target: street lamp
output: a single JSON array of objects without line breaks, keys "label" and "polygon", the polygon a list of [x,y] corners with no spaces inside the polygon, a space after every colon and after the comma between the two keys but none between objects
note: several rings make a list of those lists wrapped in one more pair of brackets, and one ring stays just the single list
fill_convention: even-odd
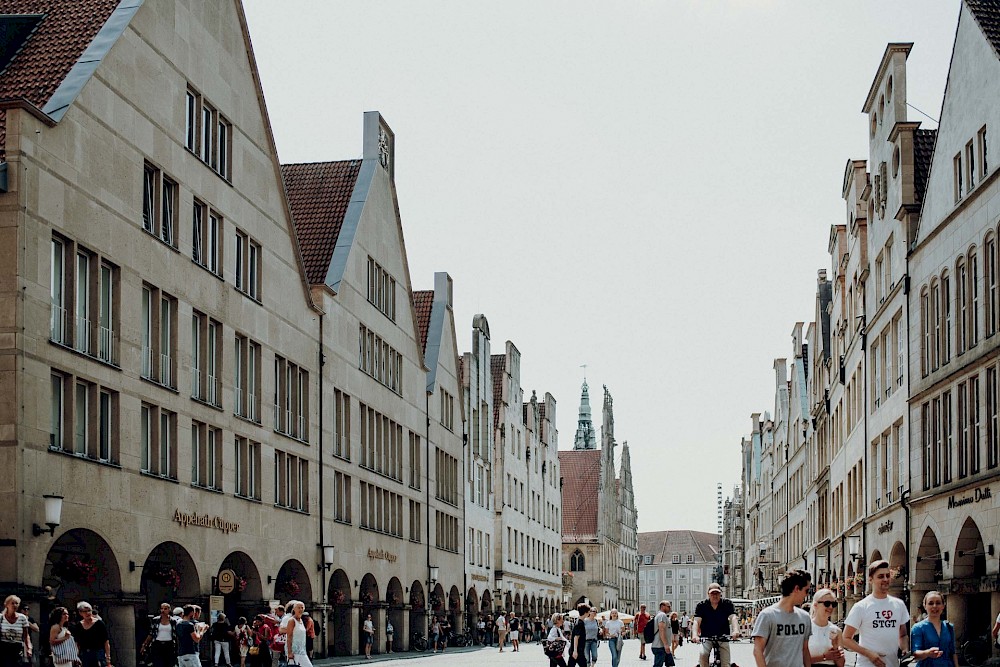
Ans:
[{"label": "street lamp", "polygon": [[334,550],[336,548],[332,545],[324,545],[321,547],[322,553],[322,563],[319,564],[319,571],[325,570],[329,571],[334,561]]},{"label": "street lamp", "polygon": [[37,524],[33,524],[32,533],[36,537],[47,533],[54,537],[54,530],[60,525],[63,496],[57,495],[44,495],[45,524],[49,527],[43,528]]},{"label": "street lamp", "polygon": [[823,578],[826,572],[826,554],[816,554],[816,566],[818,571],[820,584],[823,582]]},{"label": "street lamp", "polygon": [[860,535],[850,535],[847,537],[848,545],[848,550],[852,560],[857,560],[860,553],[861,543]]}]

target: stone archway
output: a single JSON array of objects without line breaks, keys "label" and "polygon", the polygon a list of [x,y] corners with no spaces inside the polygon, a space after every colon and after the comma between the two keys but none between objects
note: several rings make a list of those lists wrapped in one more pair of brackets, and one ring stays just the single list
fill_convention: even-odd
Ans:
[{"label": "stone archway", "polygon": [[159,605],[164,602],[169,603],[172,608],[186,604],[200,602],[202,593],[200,577],[193,559],[184,547],[171,541],[161,543],[151,550],[141,567],[140,592],[145,598],[145,604],[135,606],[135,636],[136,646],[140,646],[149,632],[149,616],[159,614]]},{"label": "stone archway", "polygon": [[[419,632],[427,637],[427,610],[426,612],[427,598],[422,583],[418,580],[414,580],[411,584],[409,590],[409,627],[410,633]],[[406,639],[406,645],[409,649],[409,636]]]},{"label": "stone archway", "polygon": [[331,610],[328,620],[328,655],[337,656],[351,655],[352,638],[354,633],[354,616],[352,612],[351,585],[349,577],[344,570],[338,569],[331,575],[328,587],[328,600],[331,606]]},{"label": "stone archway", "polygon": [[[370,613],[375,622],[376,611],[381,600],[378,583],[374,575],[370,573],[366,573],[362,579],[360,584],[359,593],[360,609],[359,607],[359,621],[357,630],[358,642],[359,647],[364,647],[365,635],[363,629],[365,621]],[[377,641],[373,647],[372,654],[381,653]],[[381,630],[385,628],[378,628]]]},{"label": "stone archway", "polygon": [[453,585],[449,591],[448,595],[447,614],[453,632],[458,633],[463,632],[465,627],[462,612],[462,597],[459,589]]},{"label": "stone archway", "polygon": [[107,620],[112,644],[116,644],[121,655],[130,656],[135,653],[136,615],[135,606],[122,603],[121,572],[115,555],[108,542],[97,532],[82,527],[65,531],[50,547],[45,560],[42,584],[50,589],[51,599],[42,602],[40,617],[45,620],[55,606],[66,606],[70,611],[71,621],[80,619],[75,610],[77,602],[87,601]]},{"label": "stone archway", "polygon": [[478,633],[476,631],[480,615],[479,598],[474,586],[470,587],[466,595],[465,610],[467,627],[471,628],[474,632],[474,636],[479,639]]},{"label": "stone archway", "polygon": [[432,614],[440,615],[446,610],[446,601],[443,586],[438,582],[434,587],[429,600],[429,604]]},{"label": "stone archway", "polygon": [[965,639],[989,634],[992,624],[992,619],[977,610],[991,609],[991,593],[983,591],[981,583],[986,574],[986,563],[987,553],[979,527],[973,517],[968,517],[963,524],[957,538],[953,554],[953,574],[950,584],[951,593],[946,598],[946,603],[948,618],[957,628],[963,628]]},{"label": "stone archway", "polygon": [[218,572],[228,569],[233,571],[236,576],[236,587],[231,593],[224,595],[224,609],[227,616],[234,619],[244,616],[250,619],[266,604],[263,594],[263,586],[258,569],[251,557],[242,551],[234,551],[225,558],[219,568]]},{"label": "stone archway", "polygon": [[517,616],[522,616],[522,599],[520,593],[515,594],[513,602],[513,610]]},{"label": "stone archway", "polygon": [[385,599],[388,606],[387,616],[393,627],[394,631],[392,647],[393,651],[402,651],[406,641],[404,619],[404,604],[403,589],[401,583],[397,577],[392,577],[387,586]]},{"label": "stone archway", "polygon": [[503,598],[503,611],[509,613],[513,608],[513,598],[510,592],[507,592]]},{"label": "stone archway", "polygon": [[313,596],[310,579],[304,566],[297,559],[288,559],[280,568],[275,582],[274,597],[283,601],[297,600],[303,602],[308,609],[313,605]]},{"label": "stone archway", "polygon": [[897,541],[893,545],[890,551],[889,559],[890,567],[894,577],[890,588],[890,595],[906,600],[905,596],[907,595],[905,584],[908,576],[907,567],[907,559],[906,550],[902,542]]}]

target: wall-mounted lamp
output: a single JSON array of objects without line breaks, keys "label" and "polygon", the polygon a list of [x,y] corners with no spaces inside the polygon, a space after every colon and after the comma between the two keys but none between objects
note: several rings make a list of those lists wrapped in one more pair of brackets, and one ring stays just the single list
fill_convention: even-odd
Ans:
[{"label": "wall-mounted lamp", "polygon": [[47,533],[54,537],[54,530],[60,525],[63,496],[55,495],[44,495],[45,523],[49,528],[42,528],[37,524],[33,524],[33,535],[37,537]]},{"label": "wall-mounted lamp", "polygon": [[857,560],[860,553],[860,544],[861,540],[859,535],[850,535],[847,537],[848,545],[848,551],[852,560]]},{"label": "wall-mounted lamp", "polygon": [[330,570],[332,565],[334,562],[334,545],[321,545],[322,553],[322,563],[319,563],[318,570]]},{"label": "wall-mounted lamp", "polygon": [[826,554],[816,554],[816,566],[821,580],[826,571]]},{"label": "wall-mounted lamp", "polygon": [[267,583],[269,584],[273,582],[274,581],[274,577],[271,576],[273,575],[268,575],[267,578]]},{"label": "wall-mounted lamp", "polygon": [[981,556],[985,555],[994,556],[994,545],[988,545],[985,550],[978,549],[968,550],[961,550],[957,551],[957,557],[970,556]]},{"label": "wall-mounted lamp", "polygon": [[439,566],[430,566],[429,569],[430,574],[429,577],[430,586],[433,587],[437,582],[439,578]]}]

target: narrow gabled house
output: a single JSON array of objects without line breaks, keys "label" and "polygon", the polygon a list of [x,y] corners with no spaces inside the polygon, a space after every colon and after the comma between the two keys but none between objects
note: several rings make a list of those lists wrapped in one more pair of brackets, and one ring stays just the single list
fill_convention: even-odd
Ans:
[{"label": "narrow gabled house", "polygon": [[208,604],[235,617],[265,611],[270,598],[314,600],[320,554],[315,545],[317,497],[310,480],[316,469],[317,320],[303,275],[243,10],[239,2],[3,0],[0,21],[8,38],[0,81],[2,158],[0,295],[2,376],[0,467],[8,473],[0,532],[0,578],[4,590],[19,593],[43,619],[53,607],[88,600],[108,620],[114,664],[133,665],[151,613],[164,601]]},{"label": "narrow gabled house", "polygon": [[910,450],[907,462],[909,497],[914,517],[908,540],[915,552],[908,554],[911,610],[915,611],[924,593],[933,589],[946,593],[947,617],[970,638],[987,634],[1000,606],[996,582],[998,567],[993,551],[1000,519],[1000,494],[995,483],[1000,467],[1000,408],[998,404],[998,352],[1000,348],[1000,287],[997,276],[1000,191],[995,137],[1000,127],[1000,111],[994,103],[1000,93],[1000,17],[996,1],[964,0],[961,7],[940,116],[918,222],[912,225],[908,265],[910,325],[909,350],[909,400]]}]

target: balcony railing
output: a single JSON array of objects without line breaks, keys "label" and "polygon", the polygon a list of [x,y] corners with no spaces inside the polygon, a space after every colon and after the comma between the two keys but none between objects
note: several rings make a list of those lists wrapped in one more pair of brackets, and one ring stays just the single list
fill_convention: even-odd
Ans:
[{"label": "balcony railing", "polygon": [[202,388],[202,371],[197,367],[192,366],[191,369],[192,391],[192,397],[201,400],[205,400],[205,394]]},{"label": "balcony railing", "polygon": [[216,406],[221,406],[221,395],[222,393],[221,378],[210,374],[206,376],[207,378],[207,395],[206,399],[209,404]]},{"label": "balcony railing", "polygon": [[75,349],[86,354],[91,354],[91,323],[89,319],[78,314],[75,319]]},{"label": "balcony railing", "polygon": [[115,333],[112,329],[102,326],[98,326],[98,356],[101,360],[112,364],[117,365],[117,338]]},{"label": "balcony railing", "polygon": [[174,361],[170,355],[161,353],[159,356],[160,364],[159,373],[160,379],[160,383],[165,386],[173,388],[176,387],[175,378],[175,370]]},{"label": "balcony railing", "polygon": [[52,303],[51,307],[50,324],[50,339],[54,342],[61,344],[67,344],[68,330],[68,326],[67,313],[65,309],[56,303]]},{"label": "balcony railing", "polygon": [[141,373],[144,378],[149,379],[153,379],[153,354],[152,349],[144,345],[141,352],[142,358],[142,369]]}]

